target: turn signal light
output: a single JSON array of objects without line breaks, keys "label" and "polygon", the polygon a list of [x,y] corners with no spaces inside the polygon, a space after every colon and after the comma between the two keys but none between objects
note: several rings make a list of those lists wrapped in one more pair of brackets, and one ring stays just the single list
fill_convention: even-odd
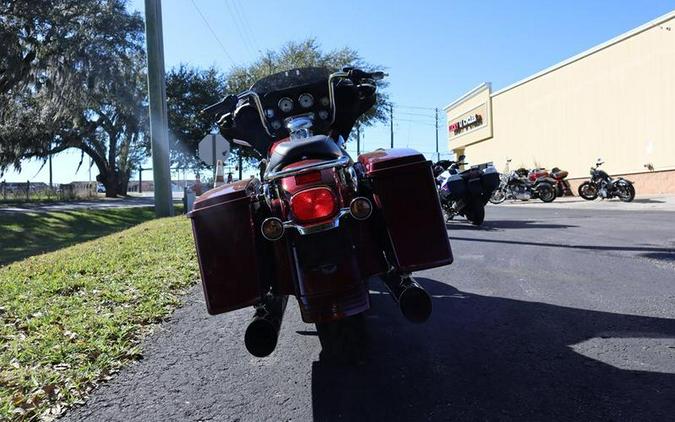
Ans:
[{"label": "turn signal light", "polygon": [[361,197],[357,197],[352,200],[350,204],[350,213],[352,217],[358,220],[364,220],[370,217],[372,210],[372,206],[371,202],[367,198]]},{"label": "turn signal light", "polygon": [[298,193],[291,198],[291,209],[296,220],[300,222],[312,222],[322,220],[335,214],[336,210],[336,199],[333,193],[329,188],[317,188],[309,189]]},{"label": "turn signal light", "polygon": [[283,224],[281,220],[275,217],[271,217],[264,220],[261,226],[261,230],[262,234],[266,239],[271,241],[275,241],[281,238],[284,233],[284,229]]}]

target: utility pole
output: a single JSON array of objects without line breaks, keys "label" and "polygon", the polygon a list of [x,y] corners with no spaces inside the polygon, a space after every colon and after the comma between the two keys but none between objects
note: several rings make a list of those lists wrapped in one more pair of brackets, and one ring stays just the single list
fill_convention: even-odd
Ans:
[{"label": "utility pole", "polygon": [[357,133],[356,132],[357,137],[357,156],[360,155],[360,125],[357,125],[357,129],[356,127]]},{"label": "utility pole", "polygon": [[439,129],[438,112],[438,108],[435,108],[435,119],[436,139],[436,147],[437,161],[440,161],[439,144]]},{"label": "utility pole", "polygon": [[391,139],[390,144],[390,148],[394,148],[394,135],[393,116],[393,104],[390,104],[390,135]]},{"label": "utility pole", "polygon": [[161,0],[145,0],[145,12],[146,34],[148,69],[148,87],[151,141],[151,148],[153,168],[155,211],[156,216],[161,217],[174,215],[172,199],[170,167],[169,160],[168,125],[165,86],[165,71],[164,66]]},{"label": "utility pole", "polygon": [[[53,180],[52,175],[53,177],[52,166],[52,153],[50,152],[48,157],[49,163],[49,185],[50,189],[53,189]],[[51,140],[50,142],[50,151],[51,149]]]},{"label": "utility pole", "polygon": [[238,160],[239,158],[239,166],[238,164],[239,170],[239,180],[242,180],[243,174],[243,158],[240,150]]}]

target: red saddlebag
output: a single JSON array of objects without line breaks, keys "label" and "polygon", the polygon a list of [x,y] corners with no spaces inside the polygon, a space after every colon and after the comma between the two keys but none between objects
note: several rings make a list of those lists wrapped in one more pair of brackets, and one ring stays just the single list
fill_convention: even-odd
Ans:
[{"label": "red saddlebag", "polygon": [[391,243],[393,264],[402,272],[409,272],[446,265],[452,263],[453,258],[433,176],[430,162],[420,153],[414,150],[402,148],[376,151],[358,156],[358,160],[365,168],[366,174],[372,186],[375,205],[380,211]]},{"label": "red saddlebag", "polygon": [[188,215],[191,219],[207,309],[210,314],[217,314],[249,306],[258,302],[261,295],[259,265],[256,249],[256,231],[252,211],[253,195],[259,183],[257,180],[244,180],[235,183],[224,185],[209,191],[202,195],[195,201],[193,209]]}]

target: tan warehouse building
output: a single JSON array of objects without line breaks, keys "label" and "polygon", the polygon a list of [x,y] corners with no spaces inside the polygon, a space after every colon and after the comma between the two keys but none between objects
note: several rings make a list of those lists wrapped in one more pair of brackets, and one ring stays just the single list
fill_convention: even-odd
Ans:
[{"label": "tan warehouse building", "polygon": [[456,154],[466,154],[468,163],[492,161],[502,171],[507,159],[511,159],[511,169],[518,167],[559,167],[569,171],[569,177],[578,183],[589,176],[589,169],[600,156],[605,162],[602,168],[611,175],[623,175],[634,182],[638,193],[675,193],[675,11],[493,93],[489,83],[482,84],[445,107],[448,121],[448,148]]}]

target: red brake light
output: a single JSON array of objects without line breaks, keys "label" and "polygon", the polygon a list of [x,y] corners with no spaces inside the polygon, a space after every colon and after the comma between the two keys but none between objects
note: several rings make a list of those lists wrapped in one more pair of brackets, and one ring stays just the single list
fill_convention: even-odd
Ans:
[{"label": "red brake light", "polygon": [[300,222],[311,222],[320,220],[335,214],[336,208],[336,200],[334,195],[330,189],[326,188],[313,188],[298,193],[291,198],[291,208],[294,216]]}]

